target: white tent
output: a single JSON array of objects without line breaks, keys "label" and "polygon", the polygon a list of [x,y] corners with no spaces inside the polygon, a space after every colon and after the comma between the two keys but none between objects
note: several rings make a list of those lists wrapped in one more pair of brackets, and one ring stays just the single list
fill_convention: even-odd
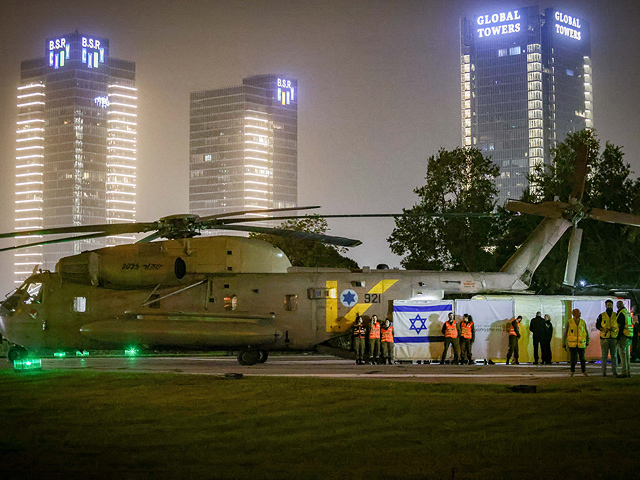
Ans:
[{"label": "white tent", "polygon": [[[605,301],[609,299],[617,301],[616,297],[588,297],[521,295],[485,295],[466,300],[421,301],[394,301],[394,332],[396,339],[395,353],[398,360],[438,360],[443,352],[443,340],[441,329],[449,311],[453,311],[459,322],[465,312],[472,315],[475,324],[476,334],[473,349],[473,357],[504,361],[508,347],[509,322],[517,315],[522,315],[523,319],[520,330],[521,338],[519,342],[520,362],[533,362],[533,343],[529,327],[530,321],[539,310],[542,316],[549,313],[554,328],[551,345],[553,361],[566,361],[569,357],[568,352],[562,349],[562,334],[564,326],[574,308],[579,308],[590,332],[590,344],[586,352],[587,359],[600,359],[599,333],[595,328],[597,316],[605,309]],[[630,308],[630,300],[623,300],[627,308]]]}]

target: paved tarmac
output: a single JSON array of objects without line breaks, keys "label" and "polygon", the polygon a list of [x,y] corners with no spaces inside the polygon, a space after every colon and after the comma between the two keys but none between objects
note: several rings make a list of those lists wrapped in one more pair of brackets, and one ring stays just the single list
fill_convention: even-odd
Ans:
[{"label": "paved tarmac", "polygon": [[[76,370],[120,372],[138,372],[188,374],[223,376],[229,374],[241,374],[245,376],[282,377],[308,377],[342,379],[376,379],[430,383],[527,384],[531,385],[555,383],[588,379],[578,372],[574,378],[569,377],[569,364],[561,363],[547,366],[526,364],[518,365],[452,365],[424,364],[372,365],[355,365],[353,361],[326,355],[311,354],[307,355],[271,355],[266,363],[252,366],[241,366],[233,356],[139,356],[135,357],[117,356],[98,356],[42,359],[43,371],[72,371]],[[586,368],[590,379],[602,379],[600,364],[589,363]],[[640,375],[640,364],[632,364],[632,376]],[[0,360],[0,370],[11,369],[12,365],[8,362]],[[610,381],[625,381],[611,377],[610,364],[607,368]]]}]

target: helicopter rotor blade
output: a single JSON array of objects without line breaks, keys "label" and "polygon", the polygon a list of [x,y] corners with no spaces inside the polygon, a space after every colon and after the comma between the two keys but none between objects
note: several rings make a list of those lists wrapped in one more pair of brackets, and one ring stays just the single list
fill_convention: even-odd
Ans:
[{"label": "helicopter rotor blade", "polygon": [[[198,222],[201,224],[210,222],[211,221],[223,218],[235,216],[239,216],[247,214],[257,214],[287,211],[304,210],[322,208],[319,206],[304,206],[302,207],[286,207],[282,208],[262,209],[258,209],[239,211],[223,213],[199,218]],[[247,219],[244,221],[256,221],[256,219]]]},{"label": "helicopter rotor blade", "polygon": [[504,209],[514,212],[553,218],[562,218],[563,211],[571,205],[563,202],[545,202],[540,204],[536,204],[514,200],[509,200],[504,205]]},{"label": "helicopter rotor blade", "polygon": [[588,161],[588,146],[584,143],[576,146],[576,161],[574,167],[574,178],[572,191],[570,197],[570,203],[577,203],[581,202],[584,191],[586,178],[588,169],[587,167]]},{"label": "helicopter rotor blade", "polygon": [[587,216],[592,219],[610,223],[615,223],[640,227],[640,215],[637,215],[607,210],[598,208],[589,209]]},{"label": "helicopter rotor blade", "polygon": [[575,284],[575,280],[583,231],[574,224],[569,241],[568,253],[563,285],[573,286]]},{"label": "helicopter rotor blade", "polygon": [[152,241],[162,236],[161,232],[155,232],[135,242],[136,243],[147,243]]},{"label": "helicopter rotor blade", "polygon": [[106,224],[94,225],[87,225],[68,227],[57,227],[5,233],[0,233],[0,238],[12,238],[24,236],[35,236],[78,233],[83,233],[87,232],[102,233],[106,236],[111,235],[115,235],[131,233],[141,233],[151,231],[158,228],[157,222],[143,222],[139,223]]},{"label": "helicopter rotor blade", "polygon": [[26,244],[10,246],[11,247],[0,248],[0,252],[13,250],[37,246],[51,244],[62,243],[79,240],[83,240],[108,236],[112,235],[111,233],[103,232],[99,232],[85,235],[70,237],[48,240]]},{"label": "helicopter rotor blade", "polygon": [[[417,214],[392,213],[390,214],[330,214],[326,215],[322,214],[313,215],[322,218],[331,219],[346,218],[387,218],[410,217],[456,218],[490,218],[497,217],[497,214],[489,212],[476,213],[454,212],[443,213]],[[230,219],[224,221],[224,225],[249,222],[277,221],[297,219],[309,218],[309,215],[297,215],[293,216],[284,216],[270,217],[258,219]],[[218,224],[214,228],[221,228]]]},{"label": "helicopter rotor blade", "polygon": [[362,241],[347,238],[314,233],[276,228],[254,226],[242,225],[222,225],[217,229],[249,232],[273,235],[304,240],[310,240],[333,245],[347,247],[354,247],[360,245]]}]

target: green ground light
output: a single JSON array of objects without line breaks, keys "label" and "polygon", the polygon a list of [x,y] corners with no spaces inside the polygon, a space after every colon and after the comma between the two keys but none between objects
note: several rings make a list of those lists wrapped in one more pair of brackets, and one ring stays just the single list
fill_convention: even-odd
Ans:
[{"label": "green ground light", "polygon": [[83,351],[77,350],[75,353],[76,356],[79,357],[84,357],[89,356],[89,352],[87,351]]},{"label": "green ground light", "polygon": [[135,347],[131,347],[125,350],[125,356],[137,356],[139,353],[138,349]]},{"label": "green ground light", "polygon": [[18,359],[13,362],[14,370],[20,371],[35,370],[42,370],[42,360],[38,358],[27,358],[25,359]]}]

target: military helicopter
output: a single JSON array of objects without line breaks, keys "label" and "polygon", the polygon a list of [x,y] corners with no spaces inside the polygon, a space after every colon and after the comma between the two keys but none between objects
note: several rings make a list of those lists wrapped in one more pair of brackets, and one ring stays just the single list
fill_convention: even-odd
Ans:
[{"label": "military helicopter", "polygon": [[[345,338],[357,316],[391,317],[393,300],[430,298],[434,295],[526,291],[533,273],[564,232],[585,217],[640,226],[639,216],[588,208],[580,203],[586,174],[586,147],[579,159],[573,191],[567,203],[556,201],[537,204],[509,201],[507,209],[545,217],[499,272],[445,272],[378,269],[294,268],[281,250],[261,240],[236,236],[212,236],[196,238],[205,229],[219,229],[265,233],[310,239],[347,247],[359,245],[359,240],[274,228],[246,225],[248,213],[270,214],[287,210],[300,210],[318,207],[254,210],[203,217],[192,215],[172,215],[155,222],[54,228],[0,234],[0,238],[34,235],[82,234],[76,236],[5,248],[0,251],[30,246],[129,233],[152,233],[135,244],[107,247],[59,259],[54,272],[36,271],[0,305],[0,331],[11,343],[7,358],[12,361],[28,356],[29,350],[82,351],[140,346],[179,349],[211,349],[235,351],[242,366],[265,362],[271,350],[309,350],[321,344],[335,345]],[[571,248],[575,258],[576,241]]]}]

